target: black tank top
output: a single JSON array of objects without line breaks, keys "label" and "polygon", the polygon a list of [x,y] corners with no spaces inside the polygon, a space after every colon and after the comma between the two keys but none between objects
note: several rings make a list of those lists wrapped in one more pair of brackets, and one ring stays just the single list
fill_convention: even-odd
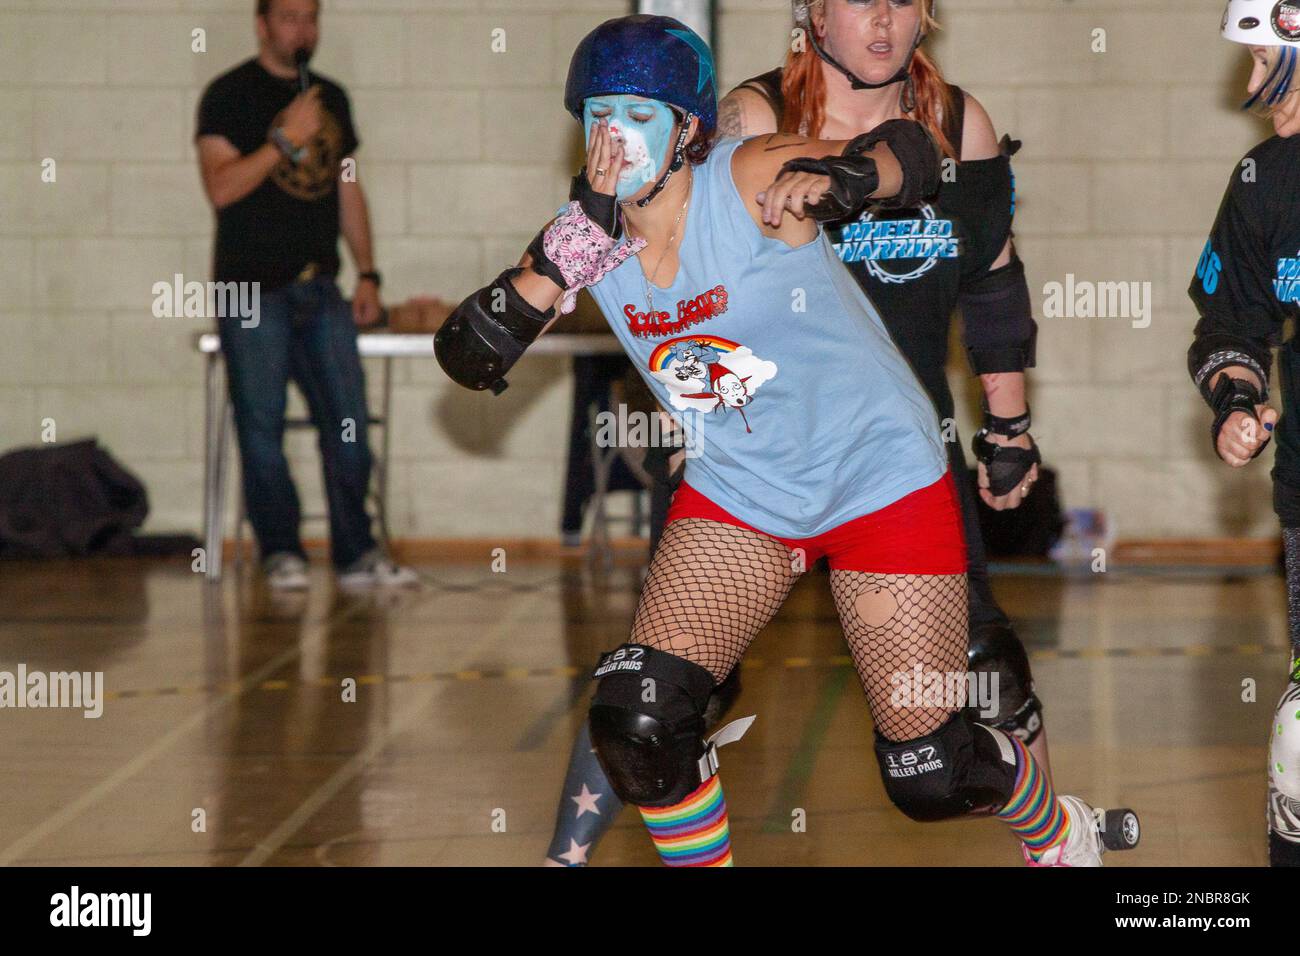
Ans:
[{"label": "black tank top", "polygon": [[[1008,157],[1019,147],[1004,136],[1001,155],[988,159],[945,164],[943,183],[935,198],[907,210],[868,210],[849,220],[828,224],[826,230],[842,260],[876,307],[896,344],[911,363],[943,419],[955,414],[945,373],[951,317],[964,287],[986,274],[1008,240],[1014,207],[1014,184]],[[740,86],[761,94],[775,112],[779,129],[783,113],[780,68],[741,82]],[[944,132],[960,157],[964,119],[964,91],[950,85],[954,107],[945,118]]]}]

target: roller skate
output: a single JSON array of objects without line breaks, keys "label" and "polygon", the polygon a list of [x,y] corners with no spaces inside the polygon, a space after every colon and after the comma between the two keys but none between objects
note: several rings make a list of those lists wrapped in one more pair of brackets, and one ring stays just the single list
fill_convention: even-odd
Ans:
[{"label": "roller skate", "polygon": [[1069,834],[1064,842],[1050,849],[1037,861],[1032,859],[1026,846],[1022,843],[1022,853],[1028,866],[1101,867],[1101,856],[1109,849],[1116,851],[1132,849],[1139,843],[1140,827],[1137,815],[1130,809],[1094,809],[1078,797],[1063,795],[1058,797],[1068,820]]}]

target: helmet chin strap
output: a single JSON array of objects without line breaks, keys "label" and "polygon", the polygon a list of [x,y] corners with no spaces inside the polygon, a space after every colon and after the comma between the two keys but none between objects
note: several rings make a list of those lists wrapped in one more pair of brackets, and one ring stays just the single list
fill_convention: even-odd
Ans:
[{"label": "helmet chin strap", "polygon": [[863,80],[835,59],[821,46],[816,37],[816,31],[809,22],[808,36],[814,50],[820,58],[844,75],[849,81],[853,90],[872,89],[880,89],[901,81],[908,77],[913,56],[923,39],[922,25],[918,23],[917,34],[906,59],[898,71],[890,78],[882,82],[872,83]]},{"label": "helmet chin strap", "polygon": [[651,202],[663,189],[674,172],[680,169],[685,164],[684,150],[689,129],[689,120],[693,114],[687,114],[681,121],[681,129],[674,147],[672,158],[665,171],[659,178],[650,192],[640,200],[630,200],[620,201],[620,206],[634,205],[638,208],[643,208]]}]

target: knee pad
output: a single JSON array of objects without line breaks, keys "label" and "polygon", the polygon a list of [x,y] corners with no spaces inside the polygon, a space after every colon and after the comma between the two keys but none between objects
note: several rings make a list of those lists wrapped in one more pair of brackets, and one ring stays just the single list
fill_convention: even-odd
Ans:
[{"label": "knee pad", "polygon": [[1300,684],[1292,683],[1281,698],[1273,720],[1269,756],[1269,827],[1274,835],[1291,844],[1296,854],[1300,854]]},{"label": "knee pad", "polygon": [[999,731],[974,722],[966,712],[958,712],[944,725],[928,736],[904,742],[892,742],[877,734],[875,748],[886,791],[894,805],[914,821],[929,822],[967,815],[979,811],[993,812],[1004,806],[1014,790],[1017,766],[1016,755],[1011,741]]},{"label": "knee pad", "polygon": [[1027,745],[1033,742],[1042,730],[1042,703],[1036,696],[1029,661],[1023,644],[1011,628],[1001,623],[988,623],[971,627],[968,662],[971,672],[977,675],[977,688],[980,674],[996,675],[997,710],[992,716],[980,711],[987,709],[973,704],[967,708],[971,717],[978,722],[1015,736]]},{"label": "knee pad", "polygon": [[731,709],[739,695],[741,688],[739,676],[740,668],[737,664],[725,680],[716,686],[711,694],[705,708],[704,717],[706,729],[717,726]]},{"label": "knee pad", "polygon": [[670,806],[681,801],[713,773],[702,773],[701,760],[707,769],[708,746],[705,741],[705,708],[715,685],[712,674],[703,667],[680,657],[640,645],[626,644],[602,658],[593,676],[599,680],[589,713],[591,736],[597,756],[616,794],[625,802],[648,807]]}]

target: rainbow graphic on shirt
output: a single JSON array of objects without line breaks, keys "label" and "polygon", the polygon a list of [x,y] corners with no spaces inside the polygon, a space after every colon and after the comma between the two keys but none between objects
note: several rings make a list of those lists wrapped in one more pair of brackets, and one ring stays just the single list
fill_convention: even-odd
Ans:
[{"label": "rainbow graphic on shirt", "polygon": [[756,358],[750,348],[732,340],[712,335],[698,335],[674,338],[658,345],[651,353],[647,361],[649,375],[666,389],[672,408],[710,413],[724,406],[739,408],[749,404],[758,388],[776,376],[777,363]]},{"label": "rainbow graphic on shirt", "polygon": [[731,354],[743,348],[740,344],[728,339],[717,336],[705,335],[699,335],[675,338],[660,344],[652,352],[647,363],[650,370],[654,372],[666,370],[678,355],[684,346],[689,347],[695,345],[702,350],[709,348],[720,355]]}]

